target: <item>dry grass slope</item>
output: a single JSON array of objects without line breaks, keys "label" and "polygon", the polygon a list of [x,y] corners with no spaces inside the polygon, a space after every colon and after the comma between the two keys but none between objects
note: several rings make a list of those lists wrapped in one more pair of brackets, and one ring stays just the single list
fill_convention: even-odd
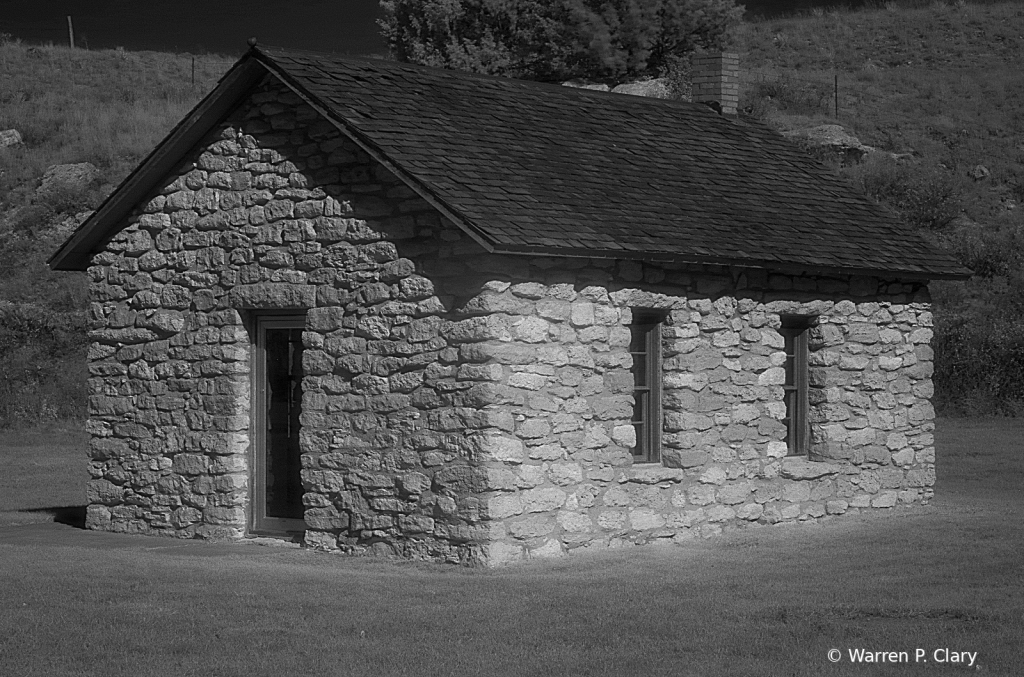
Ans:
[{"label": "dry grass slope", "polygon": [[[741,106],[783,131],[837,123],[883,153],[841,170],[854,182],[950,250],[977,273],[969,283],[936,283],[936,396],[947,411],[1018,413],[1024,400],[1024,218],[1024,36],[1024,6],[1016,2],[972,3],[935,1],[905,7],[893,2],[860,11],[828,10],[797,17],[744,24],[739,37],[745,71]],[[835,115],[834,76],[839,75],[839,119]],[[979,178],[979,165],[989,173]],[[886,154],[902,154],[898,162]]]},{"label": "dry grass slope", "polygon": [[[839,170],[957,255],[979,274],[968,283],[936,283],[937,399],[949,411],[1017,413],[1024,404],[1024,236],[1024,70],[1024,7],[1017,2],[937,2],[888,3],[860,11],[819,11],[803,16],[746,23],[740,29],[739,47],[744,56],[743,107],[783,131],[834,122],[833,76],[839,75],[839,122],[871,146],[907,157],[897,162],[884,155]],[[194,86],[191,56],[148,52],[90,51],[0,43],[0,129],[19,128],[27,142],[23,147],[0,149],[0,427],[80,417],[84,410],[85,288],[83,275],[50,272],[43,262],[70,229],[106,196],[215,82],[234,59],[214,56],[197,56]],[[42,199],[35,192],[44,171],[53,164],[89,161],[101,169],[99,177],[83,190]],[[969,175],[983,164],[990,174],[977,181]]]},{"label": "dry grass slope", "polygon": [[[86,286],[84,274],[52,273],[44,261],[78,222],[105,197],[214,84],[233,60],[222,56],[195,57],[195,85],[192,81],[193,56],[151,52],[89,51],[50,46],[30,46],[0,40],[0,130],[18,129],[25,145],[0,149],[0,427],[26,425],[45,420],[80,419],[84,411]],[[40,197],[35,191],[45,170],[54,164],[90,162],[100,170],[97,178],[83,189]]]},{"label": "dry grass slope", "polygon": [[192,86],[192,55],[153,52],[97,51],[8,43],[0,46],[0,128],[20,130],[26,145],[0,154],[0,193],[8,204],[27,193],[49,165],[89,161],[104,170],[103,187],[114,187],[199,100],[233,62],[231,58],[207,55],[195,57],[196,75]]}]

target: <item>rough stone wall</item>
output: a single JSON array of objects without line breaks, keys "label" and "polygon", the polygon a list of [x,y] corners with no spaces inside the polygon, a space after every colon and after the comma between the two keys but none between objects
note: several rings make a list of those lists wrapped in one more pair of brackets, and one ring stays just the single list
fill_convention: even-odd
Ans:
[{"label": "rough stone wall", "polygon": [[240,536],[246,532],[249,504],[250,332],[256,312],[306,310],[301,441],[308,544],[326,549],[365,550],[452,561],[476,561],[486,537],[467,433],[493,425],[485,391],[455,378],[458,350],[441,333],[456,297],[435,290],[433,281],[418,273],[452,234],[435,211],[285,88],[268,82],[196,149],[186,162],[92,261],[91,282],[90,422],[92,463],[87,524],[92,528],[198,537]]},{"label": "rough stone wall", "polygon": [[[679,272],[637,262],[530,260],[529,284],[495,283],[484,305],[503,310],[492,317],[508,324],[510,336],[476,345],[466,356],[503,365],[499,403],[517,420],[514,434],[501,436],[499,463],[488,463],[488,517],[503,524],[505,534],[488,549],[492,562],[559,554],[576,547],[690,540],[747,525],[812,519],[929,500],[934,479],[932,387],[931,317],[926,288],[870,278],[835,279],[717,272]],[[629,423],[632,405],[628,325],[633,308],[667,311],[663,334],[663,462],[637,465],[629,454],[634,432]],[[783,314],[816,317],[809,351],[810,457],[788,457],[783,422],[784,342],[779,330]]]},{"label": "rough stone wall", "polygon": [[[500,563],[527,556],[557,555],[573,548],[707,536],[735,526],[795,520],[927,500],[933,483],[930,323],[926,290],[894,281],[780,276],[716,269],[674,269],[634,262],[490,256],[287,90],[267,82],[190,159],[93,260],[92,291],[90,527],[191,537],[239,536],[246,532],[249,503],[250,326],[256,312],[305,308],[302,434],[307,544],[318,548],[450,561]],[[628,323],[634,308],[664,309],[664,462],[634,466]],[[813,460],[783,458],[781,338],[777,331],[781,314],[817,315],[811,358]]]}]

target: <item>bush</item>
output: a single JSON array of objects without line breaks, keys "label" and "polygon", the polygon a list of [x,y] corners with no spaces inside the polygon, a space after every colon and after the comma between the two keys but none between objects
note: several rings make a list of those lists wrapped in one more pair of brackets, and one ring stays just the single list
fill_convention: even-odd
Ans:
[{"label": "bush", "polygon": [[672,61],[700,49],[721,49],[731,42],[731,31],[738,25],[743,9],[729,0],[382,0],[381,30],[394,59],[433,66],[530,79],[555,81],[577,78],[604,79],[619,81],[647,75],[660,75],[671,69]]},{"label": "bush", "polygon": [[81,419],[86,409],[85,358],[88,344],[85,316],[83,312],[57,312],[32,304],[10,304],[0,308],[0,427],[31,424],[49,420]]},{"label": "bush", "polygon": [[940,169],[897,161],[874,153],[863,162],[849,168],[846,172],[868,195],[894,209],[904,221],[915,227],[935,231],[943,229],[962,212],[962,189],[959,179]]},{"label": "bush", "polygon": [[933,344],[935,355],[934,381],[936,392],[935,401],[940,412],[948,414],[971,415],[1018,415],[1024,412],[1024,328],[1013,314],[953,318],[937,322]]},{"label": "bush", "polygon": [[984,227],[977,224],[955,227],[941,234],[939,242],[955,255],[960,262],[972,270],[976,277],[988,279],[998,277],[1013,277],[1024,269],[1024,235],[1020,226]]}]

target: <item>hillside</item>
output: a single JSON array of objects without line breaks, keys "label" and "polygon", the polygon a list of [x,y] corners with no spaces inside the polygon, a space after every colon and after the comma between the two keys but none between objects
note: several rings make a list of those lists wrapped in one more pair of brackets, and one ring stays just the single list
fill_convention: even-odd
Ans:
[{"label": "hillside", "polygon": [[[969,282],[935,284],[938,397],[947,409],[1014,412],[1024,399],[1024,329],[1018,319],[1024,309],[1024,229],[1024,75],[1017,64],[1024,53],[1024,10],[1016,3],[901,8],[890,2],[884,9],[830,12],[743,24],[737,37],[744,70],[740,107],[784,132],[837,124],[879,151],[848,165],[810,145],[809,149],[955,253],[980,274]],[[24,144],[0,149],[0,411],[0,426],[80,417],[84,411],[86,282],[83,274],[51,273],[43,262],[58,244],[190,109],[234,60],[226,57],[140,52],[71,50],[5,41],[0,33],[0,130],[18,129]],[[87,169],[85,180],[41,186],[47,168],[71,162]],[[838,120],[833,95],[836,75],[839,83]]]},{"label": "hillside", "polygon": [[[879,152],[844,167],[829,153],[815,153],[953,252],[977,273],[968,283],[935,283],[932,288],[936,306],[936,385],[939,404],[957,412],[1016,413],[1024,399],[1024,327],[1019,319],[1024,309],[1024,73],[1024,7],[1018,3],[946,4],[940,1],[907,9],[888,1],[884,7],[859,11],[815,11],[812,15],[744,24],[737,39],[744,66],[740,105],[783,132],[836,123]],[[838,119],[834,117],[836,77],[838,81]]]},{"label": "hillside", "polygon": [[[194,86],[192,56],[147,52],[69,50],[64,47],[30,46],[8,41],[0,33],[0,130],[17,129],[24,144],[0,149],[0,423],[2,427],[45,420],[81,418],[84,413],[87,285],[85,274],[52,273],[45,264],[46,259],[82,219],[100,202],[214,84],[233,60],[224,57],[196,56]],[[48,167],[68,163],[90,163],[93,167],[82,182],[54,184],[44,191],[39,186]]]}]

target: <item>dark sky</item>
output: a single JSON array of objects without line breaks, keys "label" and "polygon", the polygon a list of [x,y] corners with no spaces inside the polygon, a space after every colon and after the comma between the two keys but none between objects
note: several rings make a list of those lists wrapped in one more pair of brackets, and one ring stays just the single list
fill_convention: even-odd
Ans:
[{"label": "dark sky", "polygon": [[119,45],[132,50],[144,49],[239,55],[247,49],[246,40],[253,35],[263,44],[356,54],[382,53],[386,51],[377,29],[378,3],[372,0],[0,0],[0,30],[32,43],[48,42],[68,44],[66,15],[72,15],[77,45],[92,48],[111,48]]},{"label": "dark sky", "polygon": [[[30,43],[68,43],[66,15],[72,14],[77,45],[96,49],[122,46],[131,50],[159,50],[200,53],[209,52],[238,55],[245,51],[247,38],[255,35],[262,44],[355,54],[382,54],[386,51],[374,21],[379,14],[377,0],[0,0],[0,30]],[[749,14],[777,14],[836,4],[859,5],[863,0],[746,0]]]}]

